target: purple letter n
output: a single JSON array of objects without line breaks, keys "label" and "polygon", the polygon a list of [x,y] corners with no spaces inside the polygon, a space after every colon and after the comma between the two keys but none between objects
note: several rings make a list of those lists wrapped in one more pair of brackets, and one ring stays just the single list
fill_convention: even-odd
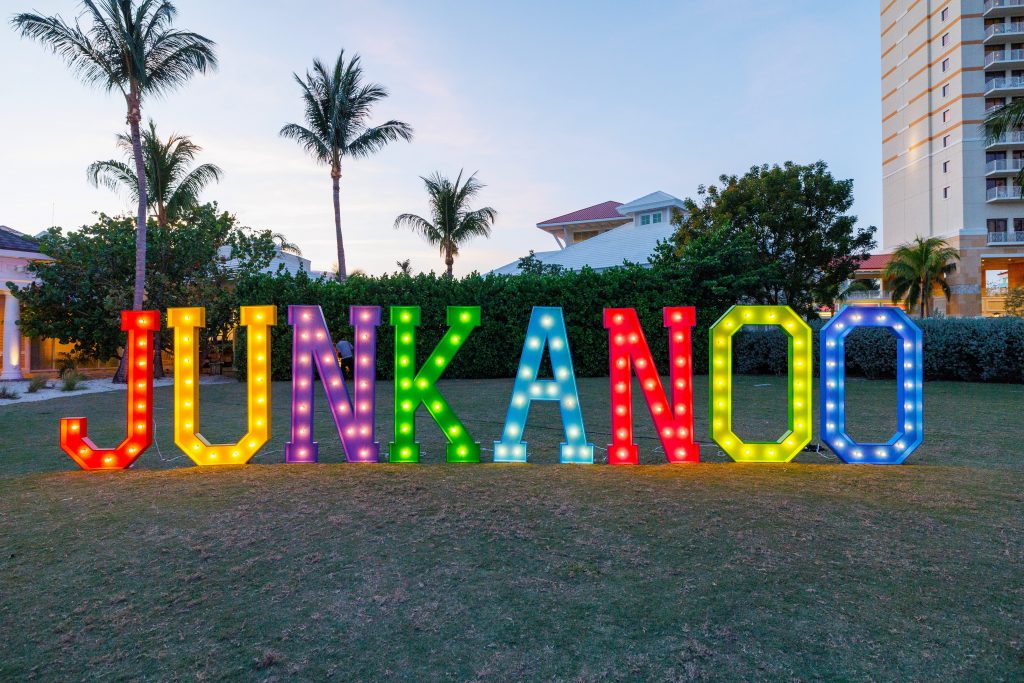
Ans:
[{"label": "purple letter n", "polygon": [[375,440],[375,390],[376,330],[381,318],[381,308],[373,306],[351,306],[350,319],[355,331],[354,358],[354,402],[351,398],[320,306],[294,306],[289,306],[288,320],[293,329],[293,358],[291,439],[285,448],[286,463],[314,463],[318,461],[318,443],[312,440],[313,427],[314,363],[322,381],[347,460],[351,462],[379,462],[379,445]]}]

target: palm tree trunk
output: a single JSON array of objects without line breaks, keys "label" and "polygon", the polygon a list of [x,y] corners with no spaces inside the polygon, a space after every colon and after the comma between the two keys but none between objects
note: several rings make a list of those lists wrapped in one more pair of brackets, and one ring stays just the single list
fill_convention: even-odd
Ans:
[{"label": "palm tree trunk", "polygon": [[453,270],[454,258],[451,247],[446,248],[446,256],[445,261],[447,269],[447,276],[449,279],[453,279]]},{"label": "palm tree trunk", "polygon": [[165,376],[162,360],[162,330],[156,330],[154,335],[153,364],[153,379],[163,379]]},{"label": "palm tree trunk", "polygon": [[129,95],[129,108],[128,121],[130,126],[134,158],[137,177],[138,201],[136,231],[136,247],[135,284],[133,302],[133,310],[142,310],[144,300],[145,288],[147,237],[147,227],[146,223],[148,200],[145,165],[140,132],[141,111],[138,95]]},{"label": "palm tree trunk", "polygon": [[[139,96],[134,90],[127,96],[128,114],[127,118],[130,128],[137,177],[138,203],[136,230],[136,247],[135,280],[133,300],[133,310],[141,311],[144,303],[147,238],[146,224],[148,200],[146,182],[145,164],[142,149],[140,125],[141,117],[141,108]],[[113,379],[114,383],[125,383],[127,379],[127,351],[122,356],[118,370]]]},{"label": "palm tree trunk", "polygon": [[332,171],[333,198],[338,260],[338,281],[344,281],[347,276],[347,270],[340,216],[340,170]]}]

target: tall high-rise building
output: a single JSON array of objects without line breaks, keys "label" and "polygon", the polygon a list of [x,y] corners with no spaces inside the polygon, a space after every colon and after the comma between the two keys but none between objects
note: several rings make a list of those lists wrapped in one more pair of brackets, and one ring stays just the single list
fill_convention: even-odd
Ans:
[{"label": "tall high-rise building", "polygon": [[997,140],[987,140],[983,126],[987,112],[1024,96],[1024,0],[881,0],[881,67],[883,131],[883,250],[889,252],[918,236],[939,236],[960,251],[961,261],[950,281],[953,294],[947,306],[944,296],[935,297],[935,307],[952,315],[1000,315],[1007,289],[1024,285],[1024,199],[1015,178],[1024,167],[1024,130],[1008,134]]}]

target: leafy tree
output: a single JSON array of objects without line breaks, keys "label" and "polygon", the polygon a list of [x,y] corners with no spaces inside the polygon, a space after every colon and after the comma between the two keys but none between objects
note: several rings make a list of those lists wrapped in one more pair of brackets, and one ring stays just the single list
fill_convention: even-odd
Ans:
[{"label": "leafy tree", "polygon": [[485,186],[477,180],[475,173],[462,182],[462,170],[454,182],[436,173],[428,178],[423,178],[430,200],[431,216],[429,220],[413,214],[402,214],[394,222],[395,229],[406,227],[419,234],[431,245],[438,246],[445,261],[448,278],[453,277],[453,264],[461,246],[477,237],[489,237],[498,213],[491,207],[471,210],[469,204]]},{"label": "leafy tree", "polygon": [[[165,227],[171,222],[176,220],[186,211],[199,205],[199,195],[206,186],[221,179],[223,170],[211,163],[192,167],[196,155],[203,149],[186,136],[173,134],[165,140],[158,136],[155,123],[150,119],[148,128],[142,132],[143,152],[145,167],[148,208],[155,212],[158,224]],[[129,165],[117,160],[95,161],[87,170],[87,178],[96,187],[103,186],[113,191],[126,190],[137,201],[139,184],[135,170]],[[130,158],[133,153],[132,140],[129,135],[119,134],[117,138],[118,146]]]},{"label": "leafy tree", "polygon": [[692,283],[699,289],[701,306],[716,310],[724,310],[737,303],[750,300],[750,292],[756,291],[760,283],[775,276],[773,264],[765,264],[760,258],[757,246],[749,234],[735,232],[730,224],[713,226],[710,231],[694,237],[680,254],[674,264],[670,261],[662,261],[654,266],[676,268],[687,275]]},{"label": "leafy tree", "polygon": [[528,256],[520,258],[517,264],[520,274],[545,275],[559,275],[566,271],[565,267],[559,264],[550,264],[542,262],[535,254],[535,250],[530,250]]},{"label": "leafy tree", "polygon": [[764,277],[745,294],[756,303],[789,305],[805,315],[812,315],[815,302],[830,302],[836,300],[842,286],[855,272],[874,246],[875,228],[857,229],[857,217],[847,214],[853,203],[852,180],[835,180],[824,162],[803,166],[789,162],[781,166],[757,166],[741,177],[724,175],[720,177],[721,186],[699,187],[699,200],[686,199],[686,212],[676,212],[674,220],[677,230],[672,239],[683,254],[691,241],[720,230],[726,231],[716,239],[725,240],[732,236],[747,236],[755,246]]},{"label": "leafy tree", "polygon": [[[131,217],[115,218],[100,214],[96,223],[66,234],[59,228],[51,228],[40,240],[40,246],[53,260],[32,263],[29,268],[38,281],[22,288],[11,288],[23,305],[21,325],[26,334],[58,339],[61,343],[74,344],[76,352],[103,359],[122,356],[123,335],[120,329],[120,312],[131,304],[133,275],[130,256],[134,250],[135,226]],[[188,212],[178,223],[162,227],[152,219],[149,226],[148,305],[164,313],[168,307],[193,306],[200,302],[207,308],[206,342],[224,334],[238,321],[233,282],[265,269],[275,253],[270,231],[256,231],[238,225],[234,217],[208,204]],[[170,335],[157,346],[170,349]]]},{"label": "leafy tree", "polygon": [[1005,310],[1008,315],[1019,317],[1024,316],[1024,287],[1013,287],[1007,293],[1005,304]]},{"label": "leafy tree", "polygon": [[932,292],[937,285],[948,300],[951,294],[947,280],[947,276],[956,270],[956,264],[960,258],[959,252],[940,238],[934,237],[927,238],[917,237],[913,242],[900,246],[893,254],[892,258],[883,272],[884,279],[891,282],[893,303],[905,300],[908,309],[919,308],[920,316],[924,318],[930,316]]},{"label": "leafy tree", "polygon": [[406,260],[396,261],[396,265],[397,265],[399,269],[399,273],[405,276],[412,276],[413,274],[411,263],[411,259],[404,259]]},{"label": "leafy tree", "polygon": [[178,10],[168,0],[82,0],[82,14],[70,24],[59,15],[45,16],[33,13],[16,13],[11,22],[22,36],[38,40],[60,57],[86,84],[100,87],[108,92],[119,91],[125,99],[137,182],[138,207],[135,228],[135,279],[132,303],[133,310],[142,310],[146,290],[147,198],[146,174],[140,127],[143,103],[148,96],[165,94],[187,82],[194,75],[215,68],[217,64],[213,41],[198,34],[174,29],[173,24]]},{"label": "leafy tree", "polygon": [[333,67],[329,67],[319,60],[314,60],[312,72],[307,71],[305,78],[293,74],[302,91],[302,97],[305,108],[305,126],[291,123],[281,128],[280,135],[298,142],[318,162],[329,167],[332,180],[335,224],[338,256],[338,278],[343,281],[347,275],[347,269],[340,213],[340,180],[342,176],[342,162],[345,157],[364,158],[380,150],[390,143],[400,139],[411,141],[413,134],[412,128],[404,122],[392,120],[377,126],[369,126],[368,121],[374,104],[387,97],[388,91],[380,85],[363,83],[363,72],[359,56],[355,56],[346,63],[344,51],[341,51]]}]

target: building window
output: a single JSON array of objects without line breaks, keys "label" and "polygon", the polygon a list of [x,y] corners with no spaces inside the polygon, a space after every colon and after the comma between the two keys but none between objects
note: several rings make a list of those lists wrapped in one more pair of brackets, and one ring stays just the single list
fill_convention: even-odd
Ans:
[{"label": "building window", "polygon": [[942,72],[946,72],[949,70],[950,66],[950,60],[951,59],[947,58],[942,61],[942,63],[941,68]]},{"label": "building window", "polygon": [[657,212],[652,215],[652,223],[657,224],[662,222],[663,215],[661,212]]},{"label": "building window", "polygon": [[640,224],[643,225],[649,225],[651,221],[651,215],[649,214],[644,214],[640,216]]},{"label": "building window", "polygon": [[949,96],[950,86],[948,83],[944,85],[943,85],[941,90],[942,96],[943,97],[945,98]]},{"label": "building window", "polygon": [[[987,229],[989,233],[1006,232],[1008,223],[1007,219],[987,219]],[[1017,220],[1020,220],[1015,218],[1015,225]]]},{"label": "building window", "polygon": [[943,199],[949,199],[950,195],[951,189],[948,185],[947,187],[943,188]]},{"label": "building window", "polygon": [[942,36],[941,40],[941,44],[942,46],[946,46],[949,44],[950,40],[950,33],[946,33]]},{"label": "building window", "polygon": [[[1024,219],[1020,218],[1015,218],[1013,224],[1015,234],[1016,233],[1024,233]],[[1005,228],[1005,222],[1004,224],[1004,230]]]},{"label": "building window", "polygon": [[940,20],[944,22],[948,20],[949,14],[949,8],[947,7],[941,11],[940,16]]},{"label": "building window", "polygon": [[942,120],[944,123],[948,123],[951,119],[951,110],[948,110],[948,109],[943,112],[942,116]]},{"label": "building window", "polygon": [[942,165],[942,171],[944,174],[948,174],[950,170],[950,161],[945,161]]},{"label": "building window", "polygon": [[951,142],[951,135],[947,135],[942,138],[942,146],[945,148],[950,146]]}]

